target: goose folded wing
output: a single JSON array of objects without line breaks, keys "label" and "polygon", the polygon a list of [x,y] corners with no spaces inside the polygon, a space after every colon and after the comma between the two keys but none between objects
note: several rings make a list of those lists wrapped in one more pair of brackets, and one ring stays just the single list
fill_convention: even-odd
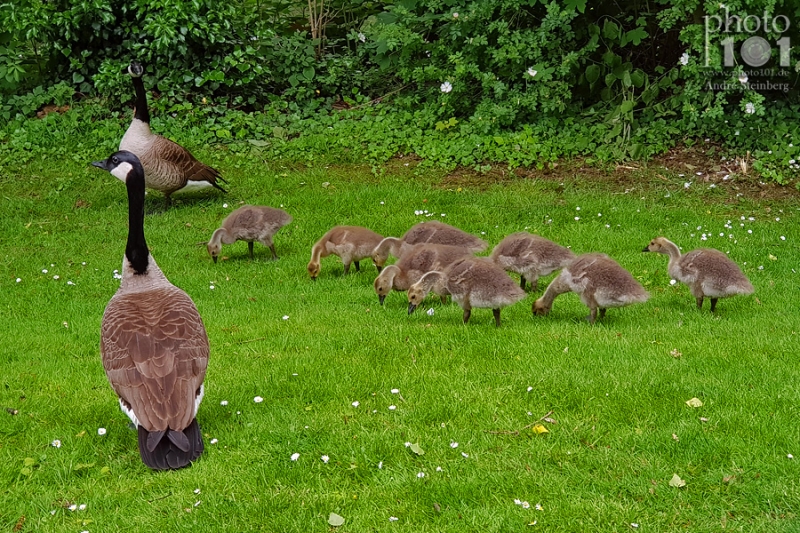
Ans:
[{"label": "goose folded wing", "polygon": [[199,315],[187,295],[186,301],[172,302],[159,310],[142,309],[135,305],[117,306],[115,315],[104,319],[101,351],[105,370],[112,387],[121,399],[129,405],[147,431],[186,428],[194,416],[195,396],[203,381],[208,362],[209,348],[206,333]]}]

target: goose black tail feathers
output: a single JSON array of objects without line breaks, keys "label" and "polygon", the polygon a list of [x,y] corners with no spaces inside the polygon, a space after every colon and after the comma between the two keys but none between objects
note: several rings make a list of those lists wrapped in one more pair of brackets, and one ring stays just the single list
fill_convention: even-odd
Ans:
[{"label": "goose black tail feathers", "polygon": [[155,470],[179,469],[189,465],[193,461],[200,457],[204,449],[202,437],[199,426],[195,417],[186,429],[181,432],[169,429],[164,431],[149,432],[141,426],[138,427],[138,445],[141,458],[145,465]]}]

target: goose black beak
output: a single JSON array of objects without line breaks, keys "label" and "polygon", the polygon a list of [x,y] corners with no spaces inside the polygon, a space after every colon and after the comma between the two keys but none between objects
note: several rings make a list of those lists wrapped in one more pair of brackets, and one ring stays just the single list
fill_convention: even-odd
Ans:
[{"label": "goose black beak", "polygon": [[379,295],[379,299],[380,305],[383,305],[386,297],[385,295]]},{"label": "goose black beak", "polygon": [[409,315],[413,314],[417,306],[415,304],[411,303],[409,303],[408,308],[408,313]]},{"label": "goose black beak", "polygon": [[94,166],[103,170],[108,170],[107,161],[108,160],[104,160],[100,161],[95,161],[91,163]]},{"label": "goose black beak", "polygon": [[213,261],[216,265],[218,258],[217,256],[212,256]]}]

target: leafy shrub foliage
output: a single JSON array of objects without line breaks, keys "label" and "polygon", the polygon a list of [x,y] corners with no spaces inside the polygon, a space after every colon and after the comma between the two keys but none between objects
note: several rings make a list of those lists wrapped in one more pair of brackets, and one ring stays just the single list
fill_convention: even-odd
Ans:
[{"label": "leafy shrub foliage", "polygon": [[[175,115],[202,113],[215,140],[266,139],[302,143],[321,129],[343,131],[345,143],[359,144],[358,136],[347,135],[342,119],[357,118],[347,126],[364,133],[376,148],[371,158],[407,150],[449,164],[478,164],[498,157],[511,164],[525,164],[582,153],[608,158],[647,157],[681,140],[710,136],[737,152],[750,150],[763,174],[784,181],[794,170],[793,144],[800,142],[795,118],[800,65],[800,4],[786,0],[733,0],[727,3],[691,0],[633,0],[629,2],[574,0],[395,0],[363,2],[359,0],[243,0],[227,2],[204,0],[21,0],[0,6],[0,94],[16,95],[0,103],[0,115],[10,120],[18,113],[28,116],[49,97],[63,99],[64,87],[70,86],[81,95],[99,96],[112,110],[131,99],[130,83],[119,71],[133,56],[147,64],[145,83],[154,90],[154,106]],[[230,110],[262,111],[257,121]]]}]

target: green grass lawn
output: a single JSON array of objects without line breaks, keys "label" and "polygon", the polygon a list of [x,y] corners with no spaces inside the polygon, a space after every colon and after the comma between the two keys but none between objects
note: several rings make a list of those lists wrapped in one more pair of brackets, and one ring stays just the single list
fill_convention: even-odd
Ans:
[{"label": "green grass lawn", "polygon": [[[212,343],[205,399],[198,413],[207,452],[190,469],[152,473],[139,460],[135,437],[107,382],[99,357],[99,328],[104,307],[117,288],[127,228],[125,187],[109,174],[73,161],[38,161],[22,168],[7,168],[0,181],[0,369],[0,528],[4,531],[328,531],[331,511],[346,519],[338,531],[710,531],[787,532],[800,530],[800,367],[798,363],[798,272],[800,261],[797,197],[759,198],[736,180],[683,187],[688,178],[653,170],[617,181],[590,179],[578,171],[544,179],[418,172],[395,160],[379,178],[364,167],[296,167],[260,161],[256,155],[229,156],[199,151],[200,157],[219,167],[230,182],[230,194],[179,198],[167,212],[158,193],[148,195],[145,228],[152,254],[169,279],[195,299]],[[374,267],[364,261],[361,272],[344,277],[337,257],[325,258],[316,284],[305,273],[312,244],[334,224],[354,224],[396,237],[426,217],[421,210],[497,244],[506,234],[525,229],[572,247],[575,252],[603,251],[618,260],[652,293],[648,303],[611,311],[593,327],[584,320],[588,312],[573,293],[558,298],[549,317],[533,317],[530,306],[553,276],[541,280],[538,292],[504,311],[499,330],[489,310],[475,309],[469,324],[462,324],[460,307],[429,297],[428,304],[409,317],[404,293],[391,293],[382,307],[373,291]],[[719,301],[717,315],[697,310],[686,286],[670,284],[665,256],[640,252],[651,238],[664,235],[687,250],[708,245],[729,253],[756,286],[755,295]],[[275,237],[279,261],[256,243],[256,261],[248,260],[245,242],[223,247],[225,259],[214,265],[201,243],[240,202],[284,207],[295,219]],[[669,485],[674,473],[687,483],[682,489]],[[541,422],[550,433],[538,435],[531,428]],[[406,443],[417,443],[425,452],[417,455]],[[687,406],[690,398],[701,399],[702,408]]]}]

